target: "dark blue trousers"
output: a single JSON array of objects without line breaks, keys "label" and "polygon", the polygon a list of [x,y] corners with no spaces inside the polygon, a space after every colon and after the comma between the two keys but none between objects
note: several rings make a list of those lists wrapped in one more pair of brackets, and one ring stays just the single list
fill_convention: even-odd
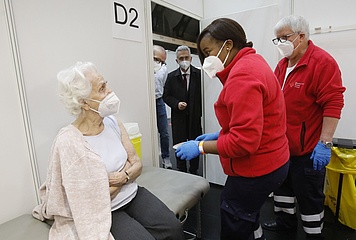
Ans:
[{"label": "dark blue trousers", "polygon": [[162,159],[168,158],[170,157],[169,148],[169,141],[168,122],[167,117],[166,108],[165,104],[162,98],[158,98],[157,100],[156,98],[156,110],[157,126],[159,134],[160,141],[161,155]]},{"label": "dark blue trousers", "polygon": [[238,177],[234,177],[230,176],[228,177],[221,195],[221,203],[220,207],[221,215],[221,240],[247,240],[264,239],[263,231],[259,222],[259,214],[262,207],[269,194],[280,186],[287,176],[289,166],[289,162],[283,166],[276,170],[266,175],[254,178]]},{"label": "dark blue trousers", "polygon": [[298,221],[296,213],[296,203],[295,199],[297,200],[301,217],[303,228],[306,235],[306,239],[324,239],[321,232],[323,227],[324,209],[324,204],[325,196],[323,191],[324,187],[325,171],[325,167],[321,170],[313,170],[313,160],[310,159],[310,153],[303,156],[293,157],[290,158],[290,168],[287,178],[280,188],[274,192],[274,202],[277,219],[276,218],[277,223],[288,228],[296,228],[298,224]]}]

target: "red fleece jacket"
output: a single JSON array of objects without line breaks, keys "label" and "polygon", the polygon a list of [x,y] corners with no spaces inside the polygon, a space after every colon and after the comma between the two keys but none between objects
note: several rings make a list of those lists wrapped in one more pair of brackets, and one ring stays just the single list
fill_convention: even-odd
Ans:
[{"label": "red fleece jacket", "polygon": [[[341,112],[344,105],[344,100],[343,93],[345,89],[342,85],[341,73],[336,61],[326,52],[322,49],[316,46],[309,39],[308,46],[306,51],[295,67],[289,74],[286,80],[283,90],[286,104],[287,114],[287,135],[289,142],[291,156],[300,156],[312,152],[318,141],[319,141],[322,127],[323,117],[327,117],[340,118]],[[284,58],[278,64],[275,70],[275,74],[282,87],[288,64],[288,59]]]},{"label": "red fleece jacket", "polygon": [[231,63],[222,71],[217,74],[223,85],[223,88],[216,103],[214,104],[216,116],[222,129],[221,129],[217,143],[220,160],[225,174],[233,176],[255,177],[265,175],[277,169],[283,165],[288,161],[289,157],[288,143],[286,135],[286,123],[285,104],[282,91],[276,78],[266,61],[251,48],[246,47],[239,51]]}]

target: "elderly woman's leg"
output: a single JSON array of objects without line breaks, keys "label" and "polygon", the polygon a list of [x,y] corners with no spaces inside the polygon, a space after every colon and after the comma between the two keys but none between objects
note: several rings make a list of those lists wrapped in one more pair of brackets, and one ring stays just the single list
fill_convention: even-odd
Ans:
[{"label": "elderly woman's leg", "polygon": [[124,210],[120,209],[113,212],[112,213],[112,221],[111,232],[115,239],[136,240],[141,240],[145,239],[150,240],[155,240],[155,238],[138,222],[133,218],[127,214]]},{"label": "elderly woman's leg", "polygon": [[126,213],[139,222],[155,239],[160,240],[167,239],[174,240],[181,240],[185,239],[183,231],[182,225],[175,215],[166,205],[150,192],[146,189],[140,186],[137,195],[125,209],[124,209]]}]

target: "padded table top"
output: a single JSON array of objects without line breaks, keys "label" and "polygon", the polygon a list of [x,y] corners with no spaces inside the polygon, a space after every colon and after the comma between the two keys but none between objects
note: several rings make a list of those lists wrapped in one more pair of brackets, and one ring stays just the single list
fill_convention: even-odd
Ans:
[{"label": "padded table top", "polygon": [[150,191],[168,206],[168,208],[174,212],[179,218],[183,216],[186,209],[190,209],[209,191],[210,187],[209,182],[203,177],[181,172],[178,171],[165,169],[161,168],[144,166],[142,173],[136,182]]},{"label": "padded table top", "polygon": [[[210,187],[209,182],[204,178],[194,175],[177,171],[154,167],[144,167],[141,175],[137,180],[138,184],[144,187],[150,191],[160,199],[175,213],[178,218],[184,216],[186,209],[190,209],[209,191]],[[26,239],[47,240],[50,227],[50,225],[33,218],[31,214],[24,214],[0,225],[0,240],[22,240]]]},{"label": "padded table top", "polygon": [[0,239],[3,240],[48,240],[50,225],[33,218],[31,214],[25,214],[4,223],[0,225]]}]

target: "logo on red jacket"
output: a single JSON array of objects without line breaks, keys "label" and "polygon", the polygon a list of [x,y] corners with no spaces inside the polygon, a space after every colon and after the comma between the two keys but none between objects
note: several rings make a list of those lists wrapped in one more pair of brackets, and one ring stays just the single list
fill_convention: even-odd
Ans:
[{"label": "logo on red jacket", "polygon": [[294,88],[298,88],[298,89],[302,87],[304,84],[303,82],[294,82],[294,84],[292,82],[290,86],[293,87],[293,84],[294,86]]}]

